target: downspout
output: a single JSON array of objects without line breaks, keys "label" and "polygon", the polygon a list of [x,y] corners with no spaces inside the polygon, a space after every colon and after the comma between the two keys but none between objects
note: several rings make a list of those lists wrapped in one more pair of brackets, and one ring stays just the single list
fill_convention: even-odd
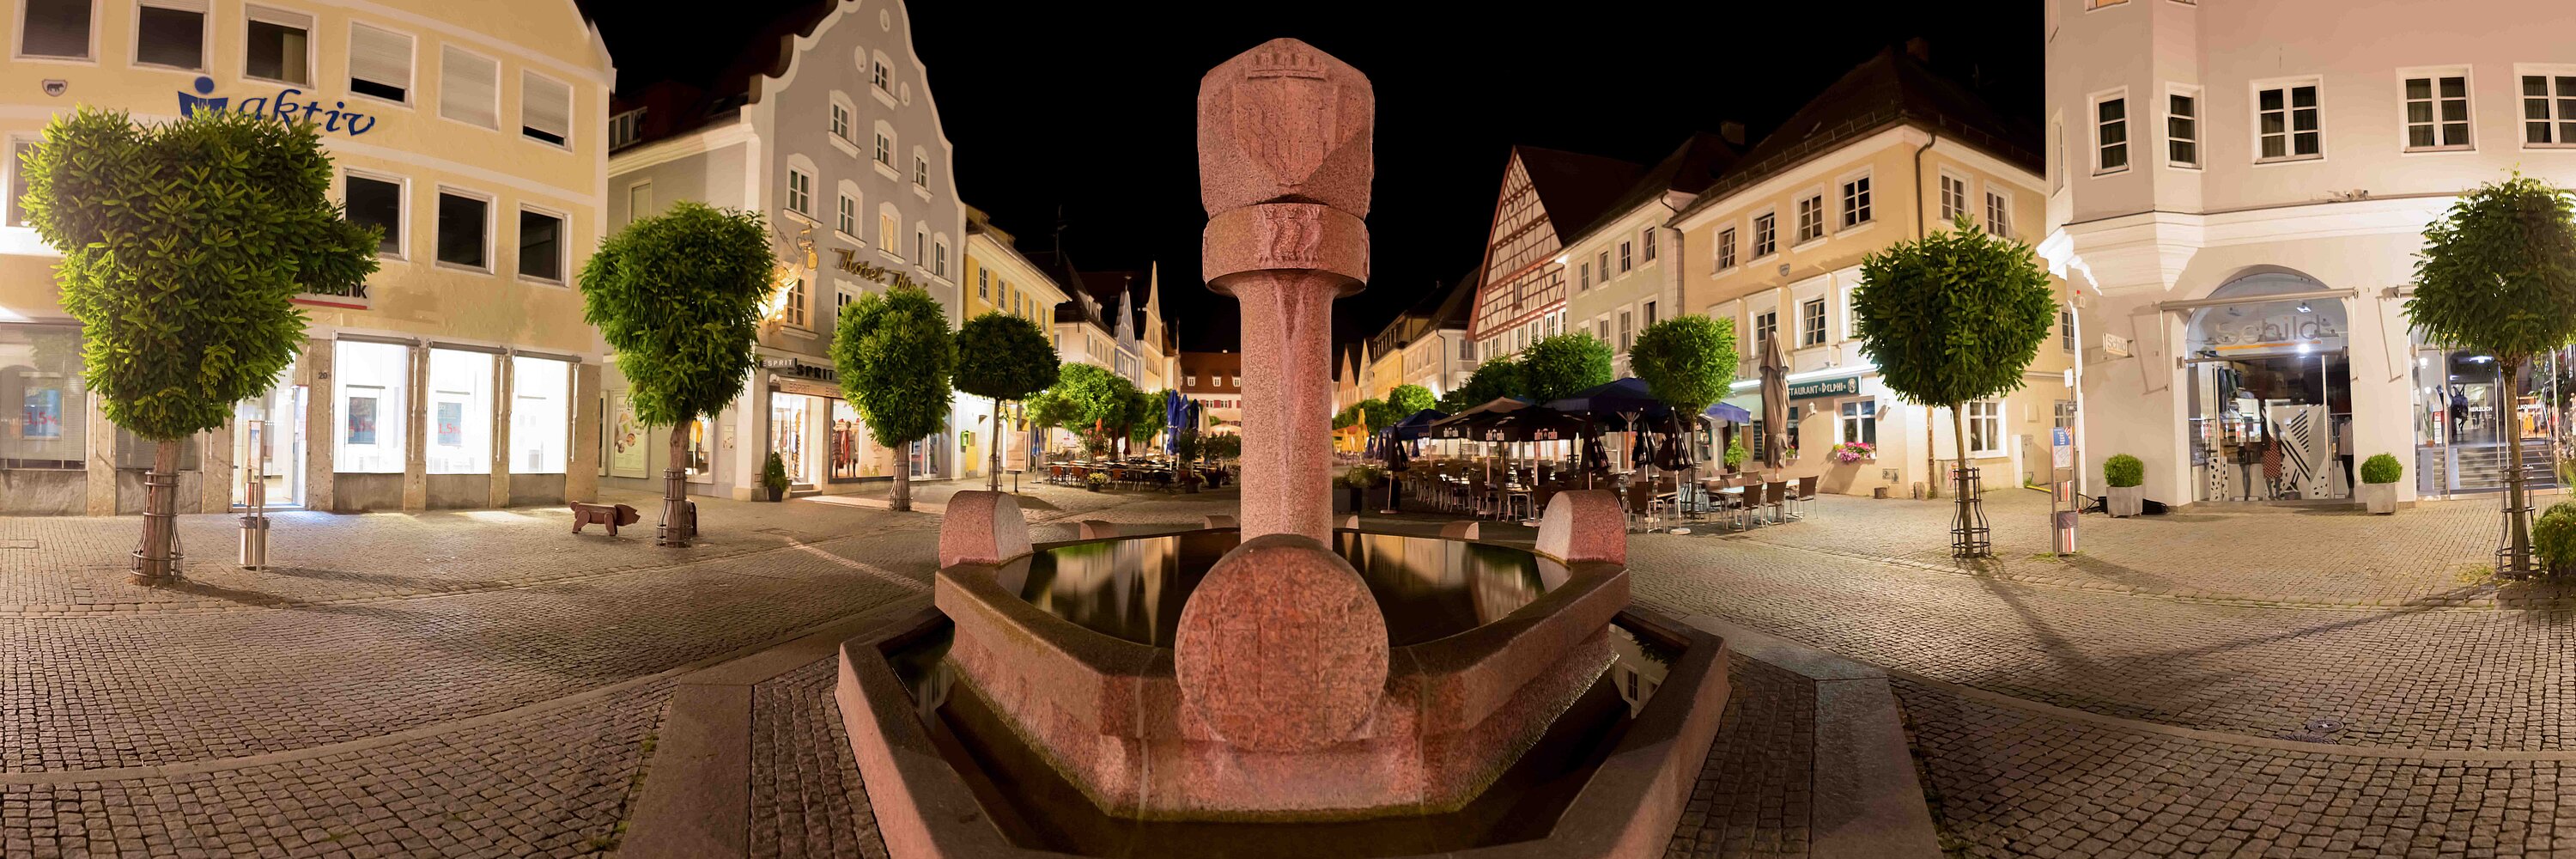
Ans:
[{"label": "downspout", "polygon": [[[1921,192],[1923,154],[1939,141],[1937,132],[1932,132],[1925,143],[1918,147],[1912,156],[1913,178],[1912,190],[1916,199],[1915,214],[1917,241],[1924,239],[1927,234],[1925,223],[1927,216]],[[1940,498],[1940,481],[1937,471],[1937,436],[1932,405],[1925,404],[1926,453],[1927,469],[1925,482],[1928,498]]]}]

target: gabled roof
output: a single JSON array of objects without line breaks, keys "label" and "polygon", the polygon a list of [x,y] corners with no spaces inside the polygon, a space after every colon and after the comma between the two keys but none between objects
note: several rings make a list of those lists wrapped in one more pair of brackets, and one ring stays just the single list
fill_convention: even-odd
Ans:
[{"label": "gabled roof", "polygon": [[1560,234],[1560,240],[1568,246],[1609,225],[1638,207],[1670,193],[1698,194],[1717,182],[1727,169],[1736,164],[1742,150],[1717,133],[1699,132],[1692,135],[1650,169],[1621,196],[1577,232]]},{"label": "gabled roof", "polygon": [[1909,54],[1891,46],[1847,73],[1738,158],[1734,166],[1683,212],[1705,207],[1729,193],[1790,169],[1839,146],[1899,124],[1912,124],[1976,148],[2036,173],[2045,172],[2038,131],[2027,124],[2006,118],[1983,98]]},{"label": "gabled roof", "polygon": [[1515,145],[1513,151],[1527,173],[1541,205],[1559,237],[1569,237],[1601,216],[1647,171],[1643,166],[1622,160],[1537,147]]},{"label": "gabled roof", "polygon": [[752,100],[754,77],[784,75],[793,54],[794,39],[812,36],[819,26],[842,7],[842,0],[816,0],[775,16],[746,35],[738,35],[741,22],[714,15],[705,50],[692,62],[675,63],[661,79],[624,82],[613,96],[612,114],[638,107],[649,107],[640,134],[630,145],[671,137],[731,117]]}]

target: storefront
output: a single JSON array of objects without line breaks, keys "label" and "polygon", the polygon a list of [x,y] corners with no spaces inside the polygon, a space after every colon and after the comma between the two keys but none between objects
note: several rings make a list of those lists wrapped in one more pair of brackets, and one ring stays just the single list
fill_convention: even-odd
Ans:
[{"label": "storefront", "polygon": [[2273,272],[2235,280],[2185,311],[2186,438],[2195,502],[2332,500],[2352,498],[2354,474],[2352,386],[2348,316],[2344,299],[2309,278]]}]

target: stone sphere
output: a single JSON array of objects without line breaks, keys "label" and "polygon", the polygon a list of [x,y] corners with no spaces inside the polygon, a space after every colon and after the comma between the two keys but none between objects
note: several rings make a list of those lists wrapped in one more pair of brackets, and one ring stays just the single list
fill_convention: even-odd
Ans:
[{"label": "stone sphere", "polygon": [[1230,745],[1263,753],[1317,750],[1348,738],[1369,719],[1382,695],[1388,672],[1389,645],[1385,619],[1364,581],[1345,559],[1309,537],[1274,533],[1248,540],[1222,557],[1196,587],[1182,611],[1175,643],[1175,667],[1182,700]]}]

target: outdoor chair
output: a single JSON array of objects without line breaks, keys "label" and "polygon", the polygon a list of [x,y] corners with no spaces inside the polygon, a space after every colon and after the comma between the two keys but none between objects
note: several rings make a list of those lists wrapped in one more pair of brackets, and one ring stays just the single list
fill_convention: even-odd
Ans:
[{"label": "outdoor chair", "polygon": [[1816,500],[1819,477],[1810,475],[1798,478],[1795,494],[1792,498],[1797,505],[1790,516],[1795,519],[1803,519],[1807,507]]},{"label": "outdoor chair", "polygon": [[1784,481],[1771,481],[1764,484],[1763,493],[1763,507],[1771,512],[1771,522],[1778,523],[1786,520],[1786,507],[1789,495],[1789,484]]}]

